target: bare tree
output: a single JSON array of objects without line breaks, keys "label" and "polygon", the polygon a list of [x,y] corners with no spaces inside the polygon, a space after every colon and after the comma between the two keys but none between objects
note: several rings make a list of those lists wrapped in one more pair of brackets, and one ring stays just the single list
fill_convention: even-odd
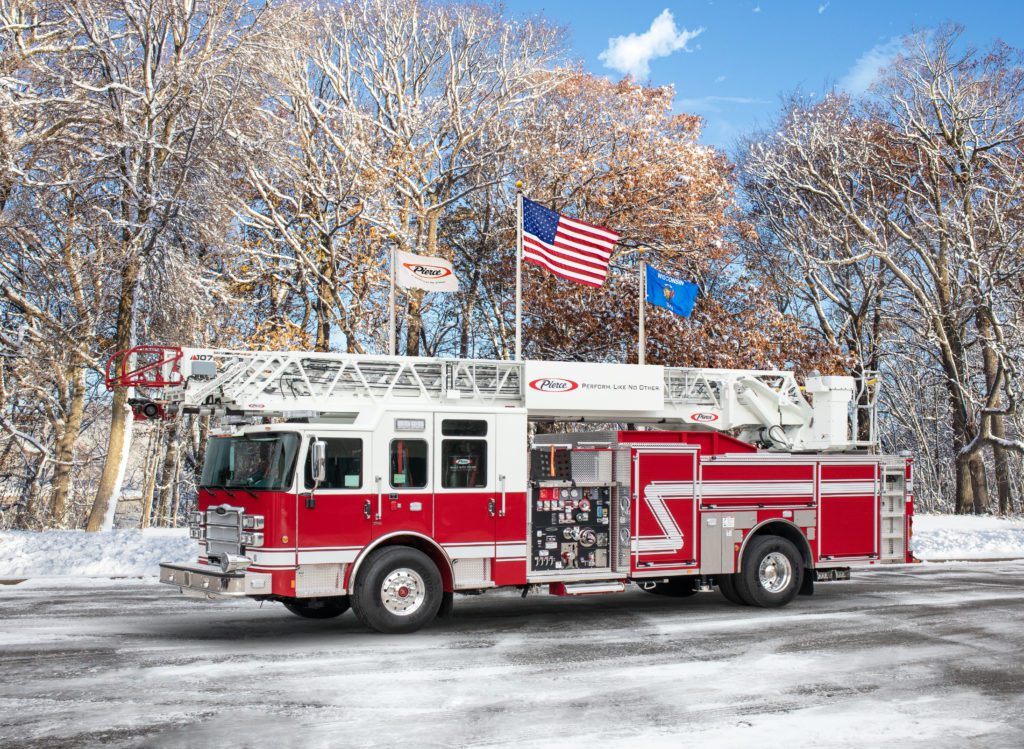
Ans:
[{"label": "bare tree", "polygon": [[[1002,46],[983,56],[971,50],[957,52],[959,29],[948,28],[914,38],[871,99],[862,104],[834,94],[815,107],[791,106],[776,134],[751,144],[745,165],[751,189],[767,222],[762,225],[804,270],[810,288],[835,290],[835,283],[822,284],[815,280],[842,272],[841,287],[881,270],[892,279],[884,303],[893,331],[921,342],[940,372],[947,393],[955,459],[957,510],[980,512],[988,509],[988,486],[982,448],[995,447],[997,480],[1004,506],[1009,500],[1004,449],[1020,450],[1024,444],[1003,437],[1001,419],[1015,409],[1019,370],[1009,333],[1017,330],[1006,281],[1019,275],[1019,221],[1016,196],[1021,192],[1019,146],[1024,135],[1024,113],[1021,96],[1024,79],[1016,54]],[[862,268],[858,277],[850,278],[848,268]],[[813,238],[810,253],[804,237]],[[829,302],[842,310],[837,297]]]}]

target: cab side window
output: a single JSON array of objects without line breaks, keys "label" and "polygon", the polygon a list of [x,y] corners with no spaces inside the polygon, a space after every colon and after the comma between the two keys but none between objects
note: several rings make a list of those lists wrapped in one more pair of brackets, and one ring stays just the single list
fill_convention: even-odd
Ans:
[{"label": "cab side window", "polygon": [[480,420],[465,420],[447,419],[442,422],[442,435],[446,437],[451,436],[458,439],[443,439],[441,447],[442,483],[442,488],[483,488],[487,486],[487,441],[483,439],[474,439],[470,437],[486,437],[488,422]]},{"label": "cab side window", "polygon": [[390,481],[392,488],[412,489],[426,487],[428,479],[428,446],[426,441],[421,439],[396,439],[391,442],[390,455]]},{"label": "cab side window", "polygon": [[[322,441],[326,443],[326,479],[316,488],[321,489],[361,489],[363,484],[363,440],[359,438],[323,438]],[[305,466],[305,484],[307,488],[312,488],[314,484],[312,477],[311,451],[307,451]]]}]

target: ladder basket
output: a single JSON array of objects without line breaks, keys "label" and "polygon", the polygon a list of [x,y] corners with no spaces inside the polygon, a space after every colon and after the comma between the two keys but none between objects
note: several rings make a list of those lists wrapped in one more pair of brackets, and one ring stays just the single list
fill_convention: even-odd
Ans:
[{"label": "ladder basket", "polygon": [[179,386],[185,381],[181,371],[182,349],[178,347],[156,346],[138,346],[116,352],[107,363],[105,383],[108,390],[121,387],[161,388]]}]

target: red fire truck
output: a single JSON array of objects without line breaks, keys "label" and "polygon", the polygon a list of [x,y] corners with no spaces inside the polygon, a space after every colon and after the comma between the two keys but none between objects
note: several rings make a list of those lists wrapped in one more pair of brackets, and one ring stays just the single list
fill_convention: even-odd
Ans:
[{"label": "red fire truck", "polygon": [[195,596],[279,601],[302,618],[330,618],[351,609],[364,625],[382,632],[410,632],[451,611],[453,595],[509,586],[563,596],[621,592],[631,583],[656,594],[685,597],[716,586],[731,603],[768,607],[783,606],[821,581],[848,578],[852,567],[911,561],[911,459],[877,454],[875,435],[875,386],[856,393],[853,378],[812,376],[801,387],[791,372],[693,369],[611,364],[458,360],[337,354],[138,347],[114,356],[106,373],[109,387],[128,387],[137,418],[172,418],[181,413],[210,414],[218,423],[239,422],[230,432],[209,438],[196,511],[190,515],[191,532],[200,545],[197,564],[161,564],[161,581]]}]

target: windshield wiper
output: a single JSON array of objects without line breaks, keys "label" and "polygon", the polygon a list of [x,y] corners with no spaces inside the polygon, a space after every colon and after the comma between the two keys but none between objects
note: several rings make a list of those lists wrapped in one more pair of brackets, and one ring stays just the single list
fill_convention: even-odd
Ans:
[{"label": "windshield wiper", "polygon": [[204,488],[210,489],[221,490],[228,494],[230,498],[235,498],[235,494],[225,485],[208,485]]}]

